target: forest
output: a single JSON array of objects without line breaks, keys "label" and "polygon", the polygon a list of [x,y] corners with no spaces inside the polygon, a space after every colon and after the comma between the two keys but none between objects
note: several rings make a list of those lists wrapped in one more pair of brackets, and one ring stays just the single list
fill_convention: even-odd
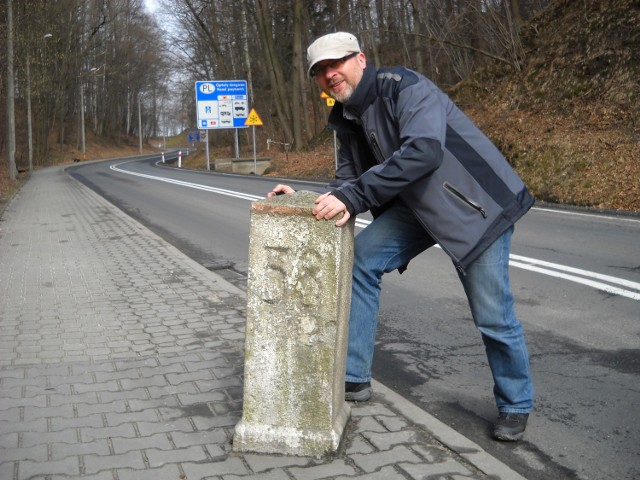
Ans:
[{"label": "forest", "polygon": [[[638,181],[627,178],[637,173],[638,56],[638,1],[632,0],[181,0],[6,0],[0,7],[0,104],[2,108],[0,148],[1,161],[0,174],[13,179],[23,172],[69,160],[70,150],[79,161],[92,155],[90,143],[99,140],[117,145],[137,145],[150,139],[195,130],[195,82],[205,80],[247,80],[250,107],[258,111],[264,124],[258,131],[260,145],[268,139],[298,152],[310,151],[324,137],[328,109],[314,81],[306,76],[306,48],[313,39],[327,32],[343,30],[356,34],[369,60],[378,66],[401,64],[424,73],[444,89],[484,128],[524,176],[543,170],[551,178],[559,175],[572,182],[571,195],[545,177],[530,179],[534,192],[545,200],[608,208],[640,209]],[[553,138],[561,123],[568,132],[582,118],[581,129],[590,128],[583,112],[587,109],[596,119],[602,117],[602,103],[611,92],[607,82],[624,75],[624,89],[617,88],[607,125],[597,127],[616,131],[610,141],[629,145],[621,152],[628,184],[605,184],[595,196],[583,193],[595,178],[588,161],[571,155],[571,167],[555,164],[567,155]],[[544,143],[528,138],[542,135],[513,125],[516,117],[547,129]],[[231,144],[232,130],[212,131],[212,144]],[[611,189],[624,188],[626,195],[611,199]],[[248,128],[239,135],[243,144],[250,143]],[[544,123],[557,114],[563,117],[551,126]],[[604,154],[592,150],[583,152],[585,157]]]}]

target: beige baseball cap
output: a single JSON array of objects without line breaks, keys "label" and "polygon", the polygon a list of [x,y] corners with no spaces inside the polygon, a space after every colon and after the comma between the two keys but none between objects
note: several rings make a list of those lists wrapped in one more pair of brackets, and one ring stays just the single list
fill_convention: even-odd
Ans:
[{"label": "beige baseball cap", "polygon": [[311,75],[311,71],[314,65],[321,61],[329,59],[340,59],[352,53],[361,51],[357,38],[352,34],[345,32],[335,32],[320,37],[313,42],[307,49],[308,75]]}]

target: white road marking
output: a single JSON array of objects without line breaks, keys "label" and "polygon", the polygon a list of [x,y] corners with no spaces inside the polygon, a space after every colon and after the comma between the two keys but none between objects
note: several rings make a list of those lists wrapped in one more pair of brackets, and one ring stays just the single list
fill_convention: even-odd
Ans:
[{"label": "white road marking", "polygon": [[601,220],[611,220],[628,222],[635,223],[640,223],[640,218],[622,217],[621,215],[620,217],[608,215],[600,215],[602,214],[595,215],[591,213],[584,213],[571,211],[561,210],[556,210],[540,207],[533,207],[532,210],[535,210],[550,213],[564,215],[581,216],[592,217],[592,218],[596,217]]},{"label": "white road marking", "polygon": [[[523,256],[511,254],[510,259],[511,266],[566,280],[594,288],[611,294],[623,296],[635,300],[640,300],[640,283],[576,268]],[[129,171],[119,168],[120,164],[110,165],[110,169],[117,172],[195,189],[252,201],[263,199],[265,196],[260,196],[188,182]],[[355,227],[365,228],[372,222],[365,219],[356,218]],[[571,212],[562,212],[586,216],[589,215]],[[557,213],[556,210],[538,209]]]}]

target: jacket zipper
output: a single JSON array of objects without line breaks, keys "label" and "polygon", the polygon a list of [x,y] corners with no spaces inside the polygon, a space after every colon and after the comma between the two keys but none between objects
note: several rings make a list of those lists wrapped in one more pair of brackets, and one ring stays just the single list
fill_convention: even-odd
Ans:
[{"label": "jacket zipper", "polygon": [[385,160],[385,159],[381,149],[378,143],[376,138],[375,133],[371,132],[369,136],[372,149],[375,157],[377,157],[377,163],[382,164]]},{"label": "jacket zipper", "polygon": [[459,191],[448,182],[444,182],[443,187],[458,198],[477,211],[484,217],[482,218],[487,218],[487,214],[483,207]]}]

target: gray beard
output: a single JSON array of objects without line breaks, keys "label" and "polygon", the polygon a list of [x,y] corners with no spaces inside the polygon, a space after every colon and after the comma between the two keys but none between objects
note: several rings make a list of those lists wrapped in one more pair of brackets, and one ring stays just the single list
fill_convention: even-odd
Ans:
[{"label": "gray beard", "polygon": [[331,95],[336,101],[344,104],[345,103],[349,100],[352,95],[354,91],[354,89],[349,85],[348,84],[346,89],[344,93],[340,95],[337,95],[333,93]]}]

